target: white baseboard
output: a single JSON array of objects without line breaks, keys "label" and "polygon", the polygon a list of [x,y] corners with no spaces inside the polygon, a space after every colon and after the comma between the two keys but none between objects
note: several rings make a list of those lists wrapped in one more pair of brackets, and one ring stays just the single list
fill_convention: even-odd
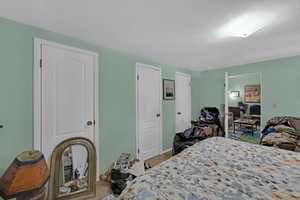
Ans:
[{"label": "white baseboard", "polygon": [[162,154],[172,151],[172,148],[168,148],[170,149],[163,150]]}]

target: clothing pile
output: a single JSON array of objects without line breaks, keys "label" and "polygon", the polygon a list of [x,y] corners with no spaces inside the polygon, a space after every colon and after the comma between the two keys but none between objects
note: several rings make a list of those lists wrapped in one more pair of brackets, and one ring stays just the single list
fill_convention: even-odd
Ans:
[{"label": "clothing pile", "polygon": [[209,137],[218,136],[224,136],[224,134],[219,118],[219,110],[216,108],[210,108],[206,107],[202,109],[201,110],[199,120],[195,121],[192,121],[192,123],[193,127],[186,130],[184,132],[176,133],[173,143],[173,155],[175,155],[179,153],[190,146],[191,146],[196,143]]},{"label": "clothing pile", "polygon": [[[106,180],[106,181],[110,181],[112,190],[115,195],[119,195],[124,190],[127,185],[128,182],[131,181],[136,178],[136,177],[144,174],[144,162],[139,160],[134,156],[128,153],[122,153],[117,161],[116,160],[106,174]],[[101,178],[103,180],[105,180],[105,179]]]},{"label": "clothing pile", "polygon": [[283,149],[300,152],[300,118],[292,117],[274,117],[268,121],[266,127],[263,129],[260,144],[267,146],[272,146],[277,147]]},{"label": "clothing pile", "polygon": [[175,155],[179,153],[190,146],[191,146],[198,142],[207,138],[208,137],[204,131],[203,129],[197,128],[189,128],[183,132],[177,133],[174,138],[173,144],[173,148],[172,152],[174,156]]},{"label": "clothing pile", "polygon": [[219,116],[220,114],[218,109],[214,107],[205,107],[201,109],[200,114],[198,121],[192,121],[192,125],[194,126],[203,128],[207,135],[210,136],[224,136],[224,131],[220,121]]}]

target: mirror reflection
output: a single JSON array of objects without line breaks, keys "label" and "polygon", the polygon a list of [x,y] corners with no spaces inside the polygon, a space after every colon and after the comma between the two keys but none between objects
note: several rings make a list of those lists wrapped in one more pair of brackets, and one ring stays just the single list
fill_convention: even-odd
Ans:
[{"label": "mirror reflection", "polygon": [[82,145],[71,145],[65,149],[62,155],[62,165],[60,170],[59,185],[59,195],[60,197],[78,193],[85,191],[88,189],[88,152],[86,148]]},{"label": "mirror reflection", "polygon": [[261,134],[260,135],[261,113],[261,80],[260,73],[253,73],[251,74],[245,74],[233,75],[228,77],[228,129],[227,131],[230,138],[244,141],[254,143],[259,143]]}]

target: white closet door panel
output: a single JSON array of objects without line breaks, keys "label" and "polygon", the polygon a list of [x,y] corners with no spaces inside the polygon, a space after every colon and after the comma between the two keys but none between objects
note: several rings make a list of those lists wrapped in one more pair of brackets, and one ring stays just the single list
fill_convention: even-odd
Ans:
[{"label": "white closet door panel", "polygon": [[160,94],[161,90],[161,74],[159,70],[141,65],[137,68],[139,76],[138,87],[138,108],[139,112],[138,116],[139,130],[139,157],[144,160],[152,157],[160,153],[161,140],[160,142],[161,134],[161,125],[160,127],[161,119],[161,115],[160,111],[161,107],[161,98]]},{"label": "white closet door panel", "polygon": [[176,73],[175,77],[176,95],[176,132],[182,132],[187,129],[191,127],[191,79],[189,75],[187,75],[180,73]]},{"label": "white closet door panel", "polygon": [[[48,45],[42,45],[42,52],[43,65],[42,70],[42,148],[45,153],[45,156],[49,159],[53,150],[57,144],[66,139],[74,137],[84,137],[94,141],[94,128],[93,123],[95,118],[94,113],[95,102],[93,101],[94,97],[94,72],[93,57],[85,54]],[[86,124],[89,120],[92,124]]]}]

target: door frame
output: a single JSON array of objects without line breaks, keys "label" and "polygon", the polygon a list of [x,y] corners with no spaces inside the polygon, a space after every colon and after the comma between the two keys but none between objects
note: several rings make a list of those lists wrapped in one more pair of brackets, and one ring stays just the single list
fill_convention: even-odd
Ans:
[{"label": "door frame", "polygon": [[42,50],[41,45],[45,44],[66,50],[77,52],[89,55],[93,57],[94,63],[94,70],[95,68],[94,75],[94,116],[95,120],[94,131],[95,129],[94,136],[95,140],[94,143],[96,151],[97,162],[96,163],[97,176],[97,180],[99,180],[100,169],[99,140],[100,134],[99,107],[100,104],[99,99],[99,73],[98,54],[94,52],[73,47],[42,39],[38,38],[34,38],[34,52],[33,75],[33,130],[34,134],[33,139],[33,149],[41,151],[42,139],[41,135],[42,133],[41,128],[42,122],[41,118],[42,114],[42,93],[41,89],[42,81],[41,77],[42,55]]},{"label": "door frame", "polygon": [[225,102],[224,100],[225,105],[224,118],[224,125],[225,137],[227,138],[229,137],[228,130],[229,109],[228,102],[228,96],[229,98],[228,91],[228,82],[229,78],[228,76],[228,72],[225,72],[225,82],[224,86],[225,86],[224,90],[224,94]]},{"label": "door frame", "polygon": [[[175,72],[175,97],[177,93],[178,94],[176,90],[178,84],[176,82],[176,75],[179,75],[187,77],[190,79],[190,87],[188,93],[189,91],[189,98],[190,106],[189,106],[190,108],[189,113],[190,111],[188,118],[189,116],[189,121],[193,120],[192,119],[192,103],[191,90],[192,84],[191,86],[192,79],[190,74],[179,72]],[[176,125],[177,119],[176,120],[177,115],[177,98],[175,98],[175,131],[176,129],[177,123]]]},{"label": "door frame", "polygon": [[163,153],[163,127],[162,120],[163,122],[162,103],[162,94],[163,90],[162,83],[162,72],[161,68],[153,66],[153,65],[146,64],[140,63],[136,63],[135,72],[135,76],[136,96],[136,155],[138,159],[140,158],[139,151],[139,144],[140,146],[139,137],[140,139],[139,132],[139,79],[138,68],[141,67],[147,67],[156,70],[158,70],[160,74],[160,88],[159,97],[160,101],[159,106],[160,113],[159,134],[160,135],[159,140],[159,147],[160,149],[158,150],[159,154],[158,155]]},{"label": "door frame", "polygon": [[232,78],[236,78],[245,76],[250,75],[257,75],[259,76],[261,93],[261,99],[260,103],[261,111],[261,118],[260,123],[261,121],[260,130],[260,135],[261,133],[262,127],[263,111],[262,113],[263,107],[263,76],[262,72],[254,72],[237,74],[229,75],[229,73],[227,72],[225,72],[225,111],[224,115],[225,115],[224,121],[225,127],[225,137],[227,138],[229,137],[228,132],[228,123],[229,105],[229,93],[228,89],[229,79]]}]

